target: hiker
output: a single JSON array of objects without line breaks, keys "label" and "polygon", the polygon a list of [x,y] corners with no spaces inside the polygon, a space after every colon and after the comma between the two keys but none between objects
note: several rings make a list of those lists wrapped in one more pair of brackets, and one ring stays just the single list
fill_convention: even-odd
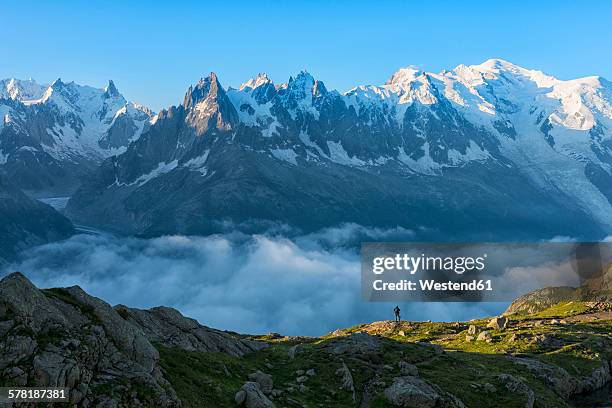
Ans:
[{"label": "hiker", "polygon": [[400,314],[400,309],[398,305],[396,305],[395,309],[394,307],[395,320],[396,322],[400,322],[401,321]]}]

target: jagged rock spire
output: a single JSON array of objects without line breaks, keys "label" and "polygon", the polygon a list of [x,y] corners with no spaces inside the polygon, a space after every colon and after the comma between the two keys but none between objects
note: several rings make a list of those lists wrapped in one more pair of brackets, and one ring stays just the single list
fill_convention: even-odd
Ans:
[{"label": "jagged rock spire", "polygon": [[190,86],[185,96],[183,105],[187,109],[192,107],[199,103],[199,102],[209,98],[216,99],[220,96],[225,96],[225,92],[219,82],[217,75],[212,71],[209,76],[200,80],[195,87]]},{"label": "jagged rock spire", "polygon": [[108,97],[115,97],[120,96],[120,94],[112,80],[109,80],[107,87],[105,89],[105,96]]},{"label": "jagged rock spire", "polygon": [[200,80],[195,87],[190,86],[185,96],[183,104],[184,108],[191,111],[188,120],[196,129],[199,134],[203,133],[212,126],[214,126],[219,129],[228,130],[232,128],[239,120],[237,111],[227,96],[215,73],[211,72],[209,76]]}]

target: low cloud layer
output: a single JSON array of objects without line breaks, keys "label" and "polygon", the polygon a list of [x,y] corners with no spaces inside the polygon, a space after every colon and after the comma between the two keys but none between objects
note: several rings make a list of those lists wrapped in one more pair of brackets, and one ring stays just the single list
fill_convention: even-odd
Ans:
[{"label": "low cloud layer", "polygon": [[[169,236],[152,239],[125,238],[108,235],[77,235],[68,240],[35,248],[24,254],[22,260],[4,269],[3,274],[17,270],[23,272],[40,287],[50,287],[78,285],[88,292],[112,304],[124,304],[132,307],[147,308],[159,305],[171,306],[209,326],[248,333],[263,333],[274,331],[292,335],[320,335],[338,328],[375,320],[391,319],[394,304],[365,302],[361,300],[359,251],[356,245],[359,241],[405,239],[412,235],[408,230],[373,230],[353,225],[348,225],[290,239],[278,236],[231,234],[203,237]],[[508,304],[492,303],[453,304],[433,303],[407,303],[402,305],[402,318],[414,320],[462,320],[501,312]]]}]

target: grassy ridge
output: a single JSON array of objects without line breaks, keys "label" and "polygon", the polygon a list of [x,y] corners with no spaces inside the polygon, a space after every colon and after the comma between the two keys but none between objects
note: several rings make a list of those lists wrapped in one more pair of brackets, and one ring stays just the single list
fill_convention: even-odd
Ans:
[{"label": "grassy ridge", "polygon": [[[586,378],[606,360],[612,360],[612,320],[558,322],[551,320],[580,316],[590,311],[588,303],[570,302],[556,305],[530,316],[522,315],[512,316],[510,326],[504,330],[486,329],[487,319],[465,323],[414,322],[378,322],[360,325],[302,343],[300,352],[292,360],[288,351],[297,341],[291,338],[266,338],[273,345],[267,350],[253,353],[243,358],[233,358],[223,354],[190,352],[158,346],[163,370],[186,407],[236,407],[233,397],[252,371],[260,370],[272,375],[275,389],[282,391],[274,400],[279,407],[357,407],[366,395],[372,408],[391,407],[383,392],[401,374],[398,362],[402,361],[413,364],[418,368],[419,376],[441,392],[452,394],[469,407],[524,407],[528,396],[510,392],[499,375],[512,375],[528,385],[535,396],[535,407],[568,407],[568,401],[551,387],[549,380],[519,364],[517,358],[540,362],[561,368],[578,380]],[[367,332],[378,337],[381,345],[372,351],[337,354],[329,353],[329,345],[356,332]],[[353,402],[351,393],[341,389],[336,371],[344,363],[351,369],[358,400]],[[470,323],[492,333],[492,342],[465,340]],[[296,381],[296,371],[314,369],[316,374],[305,382],[301,392]]]}]

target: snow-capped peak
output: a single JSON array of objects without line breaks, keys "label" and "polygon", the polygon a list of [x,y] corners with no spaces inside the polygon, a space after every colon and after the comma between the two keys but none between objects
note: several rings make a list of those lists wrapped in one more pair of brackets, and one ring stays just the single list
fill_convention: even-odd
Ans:
[{"label": "snow-capped peak", "polygon": [[464,65],[460,65],[452,71],[461,79],[468,83],[476,85],[487,79],[492,80],[499,79],[502,75],[526,79],[533,82],[540,88],[548,88],[553,86],[560,81],[556,78],[546,74],[541,71],[527,69],[502,59],[490,59],[480,64],[468,66]]},{"label": "snow-capped peak", "polygon": [[265,84],[273,83],[272,82],[269,78],[266,73],[260,73],[254,78],[252,78],[242,84],[239,88],[241,91],[247,88],[254,89],[255,89]]},{"label": "snow-capped peak", "polygon": [[50,88],[55,89],[61,89],[64,85],[64,83],[61,78],[57,78],[50,86]]},{"label": "snow-capped peak", "polygon": [[295,78],[290,77],[288,84],[288,89],[301,91],[306,90],[310,90],[313,88],[315,81],[312,75],[303,69]]},{"label": "snow-capped peak", "polygon": [[517,71],[524,70],[524,68],[505,60],[497,58],[493,58],[487,60],[482,63],[477,65],[473,65],[474,68],[483,71],[490,71],[499,72],[500,70],[511,71]]},{"label": "snow-capped peak", "polygon": [[[11,118],[16,117],[23,120],[39,120],[35,117],[30,119],[29,115],[45,110],[46,114],[44,123],[32,130],[22,126],[23,132],[43,132],[36,135],[35,140],[45,140],[40,149],[57,159],[67,159],[71,160],[75,157],[84,157],[97,160],[110,154],[116,153],[130,141],[136,139],[147,127],[152,115],[150,110],[128,102],[118,91],[113,81],[109,81],[108,86],[102,89],[63,81],[59,78],[48,86],[40,85],[33,81],[5,80],[0,82],[0,114],[11,114]],[[1,97],[19,101],[24,106],[14,105],[3,106]],[[33,105],[38,107],[34,110],[28,110]],[[20,112],[17,116],[13,111]],[[16,121],[15,126],[21,125]]]},{"label": "snow-capped peak", "polygon": [[0,80],[0,98],[4,98],[22,101],[27,101],[40,99],[47,87],[47,85],[39,84],[35,81],[31,79],[25,80],[20,80],[13,78],[10,79]]},{"label": "snow-capped peak", "polygon": [[386,83],[385,85],[403,85],[408,84],[416,80],[419,76],[423,74],[421,70],[411,67],[406,67],[400,69],[394,73]]}]

